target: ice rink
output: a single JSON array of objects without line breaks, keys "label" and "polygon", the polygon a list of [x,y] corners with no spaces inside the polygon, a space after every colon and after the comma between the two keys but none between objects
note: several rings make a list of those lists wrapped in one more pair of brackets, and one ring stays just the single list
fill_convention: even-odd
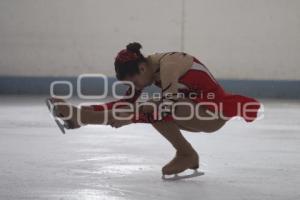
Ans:
[{"label": "ice rink", "polygon": [[66,135],[62,135],[50,117],[41,97],[14,97],[0,96],[0,200],[21,199],[76,199],[80,200],[99,199],[134,199],[138,200],[147,199],[171,199],[240,200],[244,199],[255,200],[293,200],[300,199],[300,103],[295,101],[273,101],[263,100],[265,108],[265,118],[247,125],[244,121],[236,119],[231,120],[224,128],[214,134],[184,133],[200,154],[201,170],[205,172],[205,176],[173,182],[166,182],[161,179],[161,167],[173,157],[175,152],[162,136],[149,125],[136,124],[118,129],[102,126],[89,126],[76,130],[68,131]]}]

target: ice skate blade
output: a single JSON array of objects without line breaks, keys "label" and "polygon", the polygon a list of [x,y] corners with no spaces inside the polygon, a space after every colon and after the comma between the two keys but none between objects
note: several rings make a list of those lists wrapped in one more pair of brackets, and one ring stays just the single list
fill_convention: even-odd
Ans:
[{"label": "ice skate blade", "polygon": [[168,181],[174,181],[184,179],[191,178],[204,175],[204,172],[199,171],[197,170],[193,170],[195,171],[191,174],[187,175],[181,175],[175,174],[174,176],[170,177],[166,177],[166,175],[163,175],[162,178],[163,180]]},{"label": "ice skate blade", "polygon": [[47,107],[48,107],[48,109],[53,117],[54,117],[54,121],[55,121],[58,127],[62,133],[63,134],[65,134],[65,127],[68,128],[64,123],[63,125],[55,115],[54,105],[53,104],[49,98],[47,98],[45,102]]}]

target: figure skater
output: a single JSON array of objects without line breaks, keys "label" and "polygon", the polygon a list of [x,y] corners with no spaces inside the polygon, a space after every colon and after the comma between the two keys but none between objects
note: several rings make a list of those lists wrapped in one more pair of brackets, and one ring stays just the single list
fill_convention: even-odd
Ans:
[{"label": "figure skater", "polygon": [[[261,104],[256,99],[236,94],[227,93],[213,76],[205,65],[196,58],[186,53],[179,52],[156,53],[145,57],[141,52],[142,45],[135,42],[127,45],[127,48],[120,51],[117,55],[114,61],[116,76],[118,80],[131,82],[134,87],[130,87],[126,93],[131,98],[126,98],[104,104],[85,106],[80,108],[64,105],[65,101],[61,99],[51,98],[51,102],[54,103],[57,117],[62,118],[66,116],[70,113],[70,108],[72,108],[72,116],[69,120],[65,120],[69,127],[67,128],[78,128],[85,124],[97,124],[108,125],[117,128],[134,123],[149,123],[163,136],[172,144],[176,151],[175,157],[161,169],[163,175],[175,175],[188,169],[199,169],[199,157],[197,153],[190,143],[182,135],[181,130],[196,132],[212,133],[222,128],[229,119],[236,116],[240,116],[247,122],[252,122],[257,118],[257,114]],[[142,89],[153,84],[161,88],[161,93],[160,98],[152,98],[145,102],[136,102],[142,92]],[[129,112],[117,112],[121,108],[127,108]],[[127,118],[125,119],[120,119],[116,116]],[[80,116],[80,124],[78,121],[78,116]],[[134,108],[129,110],[130,105]]]}]

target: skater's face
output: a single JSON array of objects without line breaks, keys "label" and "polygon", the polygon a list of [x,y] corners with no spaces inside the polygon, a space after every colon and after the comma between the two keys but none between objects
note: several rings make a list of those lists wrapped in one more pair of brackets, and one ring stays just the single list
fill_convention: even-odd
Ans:
[{"label": "skater's face", "polygon": [[151,68],[146,64],[148,63],[140,63],[139,66],[139,73],[132,76],[126,78],[126,80],[132,82],[138,90],[142,89],[147,86],[151,85],[153,81],[152,79],[153,75]]}]

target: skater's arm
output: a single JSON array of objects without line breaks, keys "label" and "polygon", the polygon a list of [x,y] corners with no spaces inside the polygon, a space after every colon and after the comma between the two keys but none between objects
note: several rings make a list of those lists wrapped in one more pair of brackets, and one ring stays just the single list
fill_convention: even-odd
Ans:
[{"label": "skater's arm", "polygon": [[165,100],[176,100],[177,98],[178,88],[179,82],[178,82],[181,76],[185,74],[191,67],[193,62],[193,57],[187,54],[178,52],[168,56],[161,61],[160,66],[160,76],[162,88],[162,95]]},{"label": "skater's arm", "polygon": [[162,90],[162,97],[160,101],[155,103],[162,104],[161,106],[156,106],[163,108],[158,110],[160,112],[156,112],[151,105],[149,107],[148,105],[142,106],[142,113],[138,119],[134,119],[134,122],[152,123],[156,121],[173,121],[173,118],[171,114],[173,104],[181,99],[183,97],[180,95],[178,95],[178,89],[179,81],[178,83],[179,78],[191,68],[193,61],[193,57],[184,53],[175,52],[165,56],[160,62],[160,75]]}]

